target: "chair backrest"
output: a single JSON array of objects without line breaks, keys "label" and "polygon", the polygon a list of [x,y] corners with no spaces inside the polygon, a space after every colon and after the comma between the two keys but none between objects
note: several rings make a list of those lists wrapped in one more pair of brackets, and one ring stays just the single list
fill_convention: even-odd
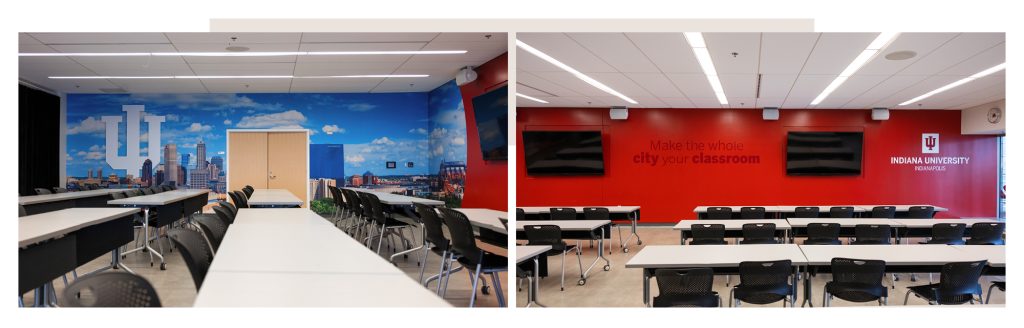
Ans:
[{"label": "chair backrest", "polygon": [[36,195],[45,195],[52,194],[52,193],[49,189],[45,188],[34,188]]},{"label": "chair backrest", "polygon": [[871,215],[872,218],[895,218],[895,211],[896,211],[894,206],[877,206],[872,208]]},{"label": "chair backrest", "polygon": [[560,246],[564,244],[560,227],[556,225],[549,225],[540,224],[536,225],[524,225],[524,232],[528,241],[528,245],[543,245]]},{"label": "chair backrest", "polygon": [[932,218],[935,212],[934,207],[930,206],[910,206],[908,213],[908,218]]},{"label": "chair backrest", "polygon": [[332,196],[332,200],[335,205],[343,209],[347,209],[347,204],[344,199],[342,192],[336,187],[332,186],[328,186],[328,190],[329,190]]},{"label": "chair backrest", "polygon": [[742,233],[744,240],[742,241],[744,244],[761,243],[777,243],[775,237],[776,225],[773,223],[747,223],[742,226]]},{"label": "chair backrest", "polygon": [[966,224],[960,223],[939,223],[932,226],[931,235],[932,239],[938,241],[943,241],[961,243],[965,234]]},{"label": "chair backrest", "polygon": [[25,206],[19,205],[19,217],[27,216],[27,213],[24,207]]},{"label": "chair backrest", "polygon": [[943,265],[938,288],[934,289],[935,293],[935,300],[940,304],[962,304],[971,300],[974,295],[981,295],[981,288],[979,280],[983,271],[987,264],[986,260],[969,262],[954,262]]},{"label": "chair backrest", "polygon": [[517,221],[522,221],[526,220],[525,217],[525,211],[521,208],[516,208],[516,215]]},{"label": "chair backrest", "polygon": [[61,306],[68,307],[161,307],[161,303],[154,287],[142,276],[122,271],[108,271],[84,276],[77,279],[63,291]]},{"label": "chair backrest", "polygon": [[739,268],[740,282],[743,286],[761,289],[762,288],[766,290],[788,286],[788,280],[789,276],[792,272],[792,264],[791,260],[780,260],[778,261],[744,261],[739,264]]},{"label": "chair backrest", "polygon": [[213,207],[213,211],[225,226],[228,226],[233,223],[234,219],[234,215],[231,214],[231,210],[223,205],[218,205]]},{"label": "chair backrest", "polygon": [[247,185],[242,188],[244,189],[249,189],[254,190],[254,186],[253,188],[251,185]]},{"label": "chair backrest", "polygon": [[815,218],[819,217],[820,211],[819,207],[795,207],[795,218]]},{"label": "chair backrest", "polygon": [[575,208],[550,208],[550,220],[577,220],[576,212]]},{"label": "chair backrest", "polygon": [[856,259],[836,257],[831,260],[831,269],[833,277],[833,281],[843,283],[859,283],[874,286],[881,286],[883,277],[885,276],[886,262],[881,260]]},{"label": "chair backrest", "polygon": [[215,253],[219,248],[219,246],[225,235],[228,226],[218,217],[203,215],[197,215],[193,220],[199,225]]},{"label": "chair backrest", "polygon": [[715,295],[713,288],[714,271],[710,268],[690,268],[688,269],[655,269],[655,275],[659,293],[658,298],[670,298],[674,296],[696,296]]},{"label": "chair backrest", "polygon": [[254,189],[246,188],[244,188],[240,191],[242,191],[247,199],[253,195]]},{"label": "chair backrest", "polygon": [[707,219],[716,220],[727,220],[732,218],[732,209],[729,207],[708,207],[706,215]]},{"label": "chair backrest", "polygon": [[742,207],[740,215],[741,215],[741,219],[746,220],[758,220],[765,219],[765,207]]},{"label": "chair backrest", "polygon": [[345,196],[345,200],[348,204],[348,208],[352,211],[361,215],[362,208],[361,207],[361,200],[358,194],[354,191],[347,189],[340,189]]},{"label": "chair backrest", "polygon": [[54,190],[55,193],[65,193],[69,191],[65,188],[61,187],[55,187]]},{"label": "chair backrest", "polygon": [[589,220],[610,220],[610,213],[607,208],[597,207],[587,207],[583,209],[584,219]]},{"label": "chair backrest", "polygon": [[886,245],[891,244],[891,225],[856,224],[854,229],[855,239],[854,244],[882,244]]},{"label": "chair backrest", "polygon": [[722,224],[691,224],[691,235],[693,239],[692,243],[705,243],[709,242],[714,243],[725,243],[724,239],[725,237],[725,226]]},{"label": "chair backrest", "polygon": [[231,193],[231,197],[235,204],[236,208],[249,208],[247,201],[247,197],[240,191],[234,191]]},{"label": "chair backrest", "polygon": [[141,191],[143,195],[150,195],[154,194],[153,190],[150,188],[142,188]]},{"label": "chair backrest", "polygon": [[433,207],[418,203],[413,203],[415,210],[421,221],[425,230],[425,237],[427,241],[436,246],[445,249],[449,246],[450,242],[445,236],[443,230],[443,222]]},{"label": "chair backrest", "polygon": [[368,201],[369,207],[371,210],[371,218],[378,224],[385,224],[387,220],[387,216],[384,210],[384,206],[380,201],[378,196],[374,194],[370,193],[365,193],[365,199]]},{"label": "chair backrest", "polygon": [[838,240],[841,228],[841,225],[837,223],[809,223],[807,226],[808,239],[815,240]]},{"label": "chair backrest", "polygon": [[237,216],[237,208],[231,202],[225,201],[218,201],[218,204],[228,210],[233,222],[234,217]]},{"label": "chair backrest", "polygon": [[830,218],[852,218],[854,213],[854,208],[846,206],[841,206],[837,207],[830,207]]},{"label": "chair backrest", "polygon": [[174,242],[182,256],[190,272],[197,290],[200,288],[212,262],[212,255],[205,241],[198,231],[177,228],[169,230],[166,235]]},{"label": "chair backrest", "polygon": [[971,229],[970,238],[967,242],[967,244],[980,245],[1000,245],[1004,244],[1002,237],[1005,230],[1005,223],[1001,222],[985,222],[981,223],[972,224]]},{"label": "chair backrest", "polygon": [[373,206],[368,197],[369,194],[364,192],[358,192],[358,196],[360,200],[361,208],[361,212],[364,219],[369,220],[373,220]]},{"label": "chair backrest", "polygon": [[162,187],[150,187],[149,189],[155,194],[161,193],[165,191]]},{"label": "chair backrest", "polygon": [[121,199],[126,198],[126,196],[124,192],[115,192],[110,194],[111,198],[116,200],[117,199]]},{"label": "chair backrest", "polygon": [[448,228],[451,239],[452,249],[456,252],[462,255],[464,259],[474,264],[480,264],[483,258],[483,251],[477,247],[473,229],[468,219],[464,214],[453,209],[445,208],[439,208],[442,220]]}]

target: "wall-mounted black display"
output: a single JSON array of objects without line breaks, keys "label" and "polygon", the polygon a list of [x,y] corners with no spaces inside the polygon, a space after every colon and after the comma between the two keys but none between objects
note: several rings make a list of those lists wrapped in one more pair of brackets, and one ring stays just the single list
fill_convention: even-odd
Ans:
[{"label": "wall-mounted black display", "polygon": [[786,175],[860,175],[862,166],[862,154],[863,132],[789,132],[787,137],[786,160]]},{"label": "wall-mounted black display", "polygon": [[604,169],[602,137],[601,131],[522,131],[527,175],[604,175]]},{"label": "wall-mounted black display", "polygon": [[508,144],[508,89],[506,85],[473,98],[473,106],[483,160],[507,160]]}]

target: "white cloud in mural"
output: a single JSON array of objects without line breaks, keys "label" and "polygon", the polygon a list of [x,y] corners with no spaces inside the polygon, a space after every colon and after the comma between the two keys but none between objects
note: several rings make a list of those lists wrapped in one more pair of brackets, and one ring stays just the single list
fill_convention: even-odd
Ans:
[{"label": "white cloud in mural", "polygon": [[77,125],[68,129],[67,134],[69,135],[82,134],[99,133],[105,131],[105,123],[90,116],[88,117]]},{"label": "white cloud in mural", "polygon": [[444,148],[442,145],[438,144],[439,145],[436,145],[432,151],[432,155],[437,156],[444,154]]},{"label": "white cloud in mural", "polygon": [[229,119],[227,119],[223,121],[223,124],[226,125],[231,125],[232,123],[233,122]]},{"label": "white cloud in mural", "polygon": [[217,154],[219,155],[223,155],[227,153],[224,151],[218,151]]},{"label": "white cloud in mural", "polygon": [[361,163],[365,162],[365,158],[361,155],[359,154],[355,154],[357,155],[346,155],[345,158],[345,162],[350,164],[353,166],[360,166]]},{"label": "white cloud in mural", "polygon": [[294,110],[291,110],[283,112],[259,115],[244,116],[236,126],[240,128],[265,128],[289,126],[297,126],[301,129],[301,123],[305,123],[307,119],[301,112]]},{"label": "white cloud in mural", "polygon": [[431,131],[430,136],[431,140],[432,139],[444,138],[446,135],[447,137],[448,130],[444,128],[435,128],[435,129]]},{"label": "white cloud in mural", "polygon": [[187,130],[189,132],[207,132],[211,130],[213,128],[209,125],[204,125],[200,123],[192,123]]},{"label": "white cloud in mural", "polygon": [[175,114],[168,114],[164,115],[166,121],[171,122],[176,122],[180,120],[180,116]]},{"label": "white cloud in mural", "polygon": [[91,151],[87,152],[83,151],[79,151],[77,154],[81,159],[86,160],[99,160],[104,158],[104,154],[102,152],[98,151]]},{"label": "white cloud in mural", "polygon": [[329,135],[331,135],[335,133],[345,133],[345,129],[341,128],[336,125],[325,125],[321,128],[323,132]]},{"label": "white cloud in mural", "polygon": [[279,110],[283,109],[282,104],[269,104],[259,103],[246,96],[239,96],[235,94],[132,94],[131,99],[137,102],[161,105],[173,105],[180,109],[198,108],[205,110],[218,110],[234,108],[247,108],[264,111]]},{"label": "white cloud in mural", "polygon": [[461,137],[456,137],[451,140],[451,144],[456,145],[465,145],[465,139]]},{"label": "white cloud in mural", "polygon": [[396,143],[388,138],[389,137],[380,137],[382,138],[374,139],[371,144],[380,145],[395,145]]},{"label": "white cloud in mural", "polygon": [[417,128],[413,129],[410,129],[409,132],[410,133],[426,135],[427,134],[427,130],[423,128]]},{"label": "white cloud in mural", "polygon": [[349,104],[345,106],[349,111],[363,112],[372,110],[378,106],[376,105],[365,103],[357,103],[355,104]]},{"label": "white cloud in mural", "polygon": [[105,151],[105,144],[104,146],[96,145],[92,145],[89,149],[89,151],[93,152],[100,151]]}]

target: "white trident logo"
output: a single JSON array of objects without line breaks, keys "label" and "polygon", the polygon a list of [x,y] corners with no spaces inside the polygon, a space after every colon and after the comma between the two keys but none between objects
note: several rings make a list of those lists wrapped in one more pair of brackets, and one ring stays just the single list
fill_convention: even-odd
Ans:
[{"label": "white trident logo", "polygon": [[118,138],[119,124],[122,120],[122,116],[102,116],[101,120],[105,123],[106,137],[106,151],[105,155],[107,163],[115,170],[122,169],[138,174],[144,162],[147,158],[154,164],[159,163],[160,151],[160,123],[165,121],[165,116],[146,115],[144,119],[149,125],[148,151],[147,157],[141,157],[140,152],[140,117],[144,109],[145,105],[123,105],[122,110],[127,113],[126,129],[127,135],[126,141],[127,151],[125,156],[118,156]]}]

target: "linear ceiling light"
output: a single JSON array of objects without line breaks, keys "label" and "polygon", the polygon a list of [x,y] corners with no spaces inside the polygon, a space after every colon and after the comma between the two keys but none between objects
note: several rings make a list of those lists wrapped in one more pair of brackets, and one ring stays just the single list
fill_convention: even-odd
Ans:
[{"label": "linear ceiling light", "polygon": [[811,103],[812,106],[818,105],[864,65],[872,59],[884,48],[900,34],[893,32],[882,32],[841,72],[839,76],[834,79]]},{"label": "linear ceiling light", "polygon": [[406,75],[347,75],[325,76],[302,76],[280,75],[241,76],[50,76],[49,79],[294,79],[308,78],[312,79],[331,78],[410,78],[429,77],[429,75],[423,74],[408,74]]},{"label": "linear ceiling light", "polygon": [[903,106],[914,103],[940,93],[972,81],[986,76],[1005,69],[1005,63],[1003,63],[965,78],[959,80],[936,89],[917,97],[899,104],[899,106]]},{"label": "linear ceiling light", "polygon": [[521,48],[534,55],[570,73],[587,83],[605,92],[620,98],[632,104],[639,104],[636,101],[628,97],[600,82],[582,73],[533,47],[532,47],[517,39],[516,42],[517,47]]},{"label": "linear ceiling light", "polygon": [[720,104],[727,105],[728,101],[709,52],[701,32],[688,32],[683,34],[690,45],[702,69]]},{"label": "linear ceiling light", "polygon": [[546,104],[550,102],[546,101],[533,97],[519,93],[516,93],[517,96],[537,102]]},{"label": "linear ceiling light", "polygon": [[358,55],[427,55],[450,54],[464,54],[469,51],[464,50],[423,50],[419,51],[329,51],[317,52],[311,51],[289,52],[144,52],[120,53],[19,53],[19,56],[32,57],[97,57],[152,56],[183,57],[249,57],[272,56],[335,56]]}]

